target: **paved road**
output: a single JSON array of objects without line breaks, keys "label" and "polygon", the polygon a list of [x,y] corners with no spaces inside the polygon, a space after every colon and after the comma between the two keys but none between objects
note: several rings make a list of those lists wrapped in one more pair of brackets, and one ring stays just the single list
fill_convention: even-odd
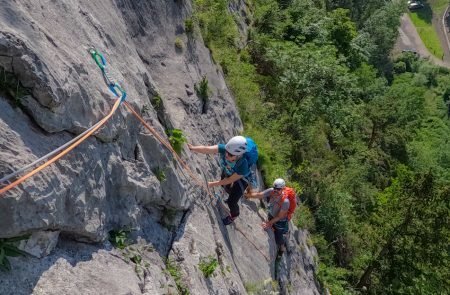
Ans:
[{"label": "paved road", "polygon": [[401,25],[399,29],[399,36],[393,53],[398,53],[404,50],[413,50],[417,52],[422,58],[427,58],[434,63],[438,65],[450,68],[450,63],[444,61],[433,56],[427,49],[423,43],[416,29],[408,15],[404,14],[401,18]]},{"label": "paved road", "polygon": [[447,41],[448,35],[448,31],[447,33],[448,28],[443,23],[443,19],[444,13],[438,14],[434,12],[433,11],[432,24],[436,31],[441,44],[441,46],[444,52],[444,56],[443,60],[448,64],[450,63],[450,54],[449,45]]}]

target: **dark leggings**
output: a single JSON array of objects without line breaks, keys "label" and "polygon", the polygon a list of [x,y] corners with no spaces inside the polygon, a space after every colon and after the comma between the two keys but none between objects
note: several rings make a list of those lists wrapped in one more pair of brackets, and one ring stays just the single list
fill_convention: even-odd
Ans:
[{"label": "dark leggings", "polygon": [[[279,247],[286,245],[287,239],[287,234],[289,230],[289,227],[288,220],[285,220],[281,221],[277,221],[273,226],[275,239],[278,246]],[[273,216],[269,213],[268,218],[269,221],[273,219]]]},{"label": "dark leggings", "polygon": [[239,216],[240,212],[238,202],[239,200],[243,195],[248,185],[248,183],[242,179],[239,179],[239,180],[231,184],[224,186],[223,186],[225,190],[229,195],[228,201],[227,201],[231,216],[232,218]]}]

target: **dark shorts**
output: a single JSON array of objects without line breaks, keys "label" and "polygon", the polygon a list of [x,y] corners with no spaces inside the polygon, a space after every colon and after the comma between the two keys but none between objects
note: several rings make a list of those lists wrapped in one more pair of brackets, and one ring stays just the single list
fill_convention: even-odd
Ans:
[{"label": "dark shorts", "polygon": [[[289,225],[287,220],[283,221],[280,221],[276,222],[273,226],[276,244],[279,246],[286,245],[288,236],[289,229]],[[273,218],[270,214],[269,216],[269,221]]]}]

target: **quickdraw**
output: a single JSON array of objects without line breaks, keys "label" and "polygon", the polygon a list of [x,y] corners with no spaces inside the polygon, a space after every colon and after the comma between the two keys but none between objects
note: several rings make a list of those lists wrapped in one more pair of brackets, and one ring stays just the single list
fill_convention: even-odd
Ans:
[{"label": "quickdraw", "polygon": [[120,86],[120,84],[115,81],[110,73],[108,68],[107,65],[106,60],[102,54],[94,48],[92,46],[89,50],[89,52],[99,68],[101,69],[104,80],[107,85],[109,89],[116,97],[120,97],[121,98],[121,102],[125,101],[127,94],[125,90]]}]

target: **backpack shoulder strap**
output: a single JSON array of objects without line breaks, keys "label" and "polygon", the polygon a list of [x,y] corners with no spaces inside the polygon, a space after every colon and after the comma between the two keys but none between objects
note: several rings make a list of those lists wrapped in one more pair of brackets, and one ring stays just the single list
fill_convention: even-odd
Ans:
[{"label": "backpack shoulder strap", "polygon": [[[233,172],[235,172],[235,168],[233,168],[241,164],[242,162],[245,158],[243,155],[240,159],[238,159],[234,167],[232,168]],[[246,177],[249,176],[251,174],[251,170],[249,166],[248,169],[249,170],[247,174],[242,176]]]},{"label": "backpack shoulder strap", "polygon": [[285,195],[285,191],[283,188],[282,197],[280,201],[279,201],[278,205],[281,209],[281,207],[283,203],[286,199],[287,198],[288,198],[286,194]]}]

